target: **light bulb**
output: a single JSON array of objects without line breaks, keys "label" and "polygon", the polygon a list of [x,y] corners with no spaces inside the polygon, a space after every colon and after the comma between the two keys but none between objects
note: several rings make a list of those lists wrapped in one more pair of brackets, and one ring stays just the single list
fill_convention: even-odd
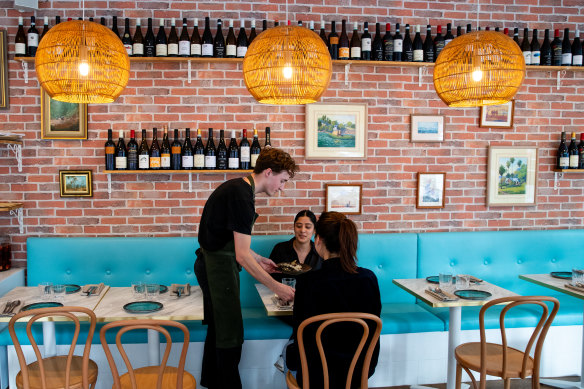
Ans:
[{"label": "light bulb", "polygon": [[86,61],[82,61],[79,65],[79,73],[80,75],[85,77],[86,76],[89,74],[89,65]]},{"label": "light bulb", "polygon": [[473,81],[477,82],[481,81],[483,77],[483,73],[481,69],[479,68],[478,68],[472,72],[472,77]]},{"label": "light bulb", "polygon": [[293,70],[292,67],[288,66],[285,66],[283,70],[283,74],[284,78],[289,79],[291,78],[293,74]]}]

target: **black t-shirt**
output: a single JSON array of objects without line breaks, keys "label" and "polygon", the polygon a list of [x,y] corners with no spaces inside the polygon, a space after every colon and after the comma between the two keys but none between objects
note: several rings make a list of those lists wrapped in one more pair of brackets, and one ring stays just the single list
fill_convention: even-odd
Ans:
[{"label": "black t-shirt", "polygon": [[[294,238],[287,241],[281,242],[275,245],[269,257],[274,263],[291,262],[295,260],[300,262],[296,251],[293,246]],[[317,253],[313,242],[311,240],[311,250],[305,258],[303,263],[310,266],[312,271],[320,269],[323,260]],[[296,277],[279,273],[272,273],[271,276],[278,281],[281,282],[282,278],[296,278]]]},{"label": "black t-shirt", "polygon": [[247,235],[251,235],[255,214],[254,196],[251,186],[241,178],[235,178],[227,181],[220,185],[210,196],[205,204],[201,218],[199,229],[198,240],[201,247],[210,251],[215,251],[220,249],[233,239],[233,231]]}]

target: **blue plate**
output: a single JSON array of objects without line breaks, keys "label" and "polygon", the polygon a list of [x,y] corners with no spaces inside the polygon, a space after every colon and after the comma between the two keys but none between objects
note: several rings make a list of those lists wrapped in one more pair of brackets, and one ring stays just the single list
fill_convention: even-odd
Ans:
[{"label": "blue plate", "polygon": [[454,292],[454,296],[455,295],[463,299],[474,300],[484,300],[491,296],[492,296],[492,294],[488,292],[480,290],[477,290],[468,289],[464,290],[458,290]]},{"label": "blue plate", "polygon": [[168,291],[168,287],[164,285],[160,285],[160,290],[159,292],[160,294],[165,293]]},{"label": "blue plate", "polygon": [[39,303],[34,303],[26,305],[27,306],[22,307],[21,311],[25,311],[34,309],[47,308],[58,307],[62,307],[63,305],[62,303],[56,302],[37,302]]},{"label": "blue plate", "polygon": [[74,284],[66,284],[65,286],[66,290],[66,294],[71,294],[79,292],[81,289],[82,288],[78,285]]},{"label": "blue plate", "polygon": [[433,284],[439,284],[439,276],[428,276],[427,278],[426,276],[426,281]]},{"label": "blue plate", "polygon": [[147,313],[159,311],[163,308],[163,304],[158,302],[150,301],[139,301],[135,302],[132,302],[124,305],[123,308],[126,311],[130,313]]},{"label": "blue plate", "polygon": [[572,272],[551,272],[550,274],[552,277],[567,280],[571,280],[572,278]]}]

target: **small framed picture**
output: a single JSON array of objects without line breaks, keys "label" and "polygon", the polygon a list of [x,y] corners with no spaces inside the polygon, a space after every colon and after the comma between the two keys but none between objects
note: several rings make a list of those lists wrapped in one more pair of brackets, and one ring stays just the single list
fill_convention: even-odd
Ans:
[{"label": "small framed picture", "polygon": [[494,128],[513,128],[514,110],[514,100],[513,100],[501,105],[495,105],[481,106],[480,113],[480,120],[479,127]]},{"label": "small framed picture", "polygon": [[492,206],[532,206],[536,204],[537,179],[538,153],[538,149],[530,147],[489,146],[488,165],[487,205]]},{"label": "small framed picture", "polygon": [[444,116],[440,115],[417,115],[411,114],[411,142],[442,142],[444,139]]},{"label": "small framed picture", "polygon": [[445,208],[445,199],[446,173],[428,173],[418,172],[418,182],[416,208]]},{"label": "small framed picture", "polygon": [[336,211],[341,213],[358,215],[362,213],[362,184],[326,184],[326,204],[325,211]]},{"label": "small framed picture", "polygon": [[41,139],[87,139],[87,104],[79,103],[71,103],[59,101],[52,99],[45,90],[41,88]]},{"label": "small framed picture", "polygon": [[60,182],[60,197],[92,197],[92,170],[59,170]]}]

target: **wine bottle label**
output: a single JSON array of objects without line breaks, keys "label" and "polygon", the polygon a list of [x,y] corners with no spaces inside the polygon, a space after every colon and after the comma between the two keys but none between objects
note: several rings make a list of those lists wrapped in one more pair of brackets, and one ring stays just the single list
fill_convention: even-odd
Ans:
[{"label": "wine bottle label", "polygon": [[259,154],[251,154],[251,167],[254,168],[255,168],[257,160],[259,156]]},{"label": "wine bottle label", "polygon": [[405,61],[408,62],[412,62],[413,60],[413,51],[411,50],[404,52],[405,57]]},{"label": "wine bottle label", "polygon": [[203,44],[202,47],[202,55],[205,56],[213,56],[213,44]]},{"label": "wine bottle label", "polygon": [[371,51],[371,38],[365,38],[363,39],[362,40],[362,51]]},{"label": "wine bottle label", "polygon": [[523,51],[523,55],[525,62],[527,65],[531,64],[531,51]]},{"label": "wine bottle label", "polygon": [[227,45],[226,48],[226,55],[229,56],[236,56],[237,51],[236,49],[236,45]]},{"label": "wine bottle label", "polygon": [[20,54],[25,55],[26,53],[26,44],[24,43],[15,43],[15,54]]},{"label": "wine bottle label", "polygon": [[401,39],[395,39],[394,42],[394,52],[398,53],[402,53],[403,51],[403,40]]},{"label": "wine bottle label", "polygon": [[149,160],[149,156],[144,154],[140,154],[138,157],[138,165],[139,169],[147,169],[150,167]]},{"label": "wine bottle label", "polygon": [[181,146],[172,146],[171,149],[171,153],[174,154],[179,154],[180,156],[181,152]]},{"label": "wine bottle label", "polygon": [[179,45],[176,43],[170,43],[172,44],[168,44],[168,55],[178,55],[179,53]]},{"label": "wine bottle label", "polygon": [[534,65],[540,65],[541,56],[541,52],[539,51],[532,51],[531,60],[531,64]]},{"label": "wine bottle label", "polygon": [[576,66],[582,66],[583,62],[583,56],[581,55],[573,55],[572,60],[572,64]]},{"label": "wine bottle label", "polygon": [[167,56],[168,54],[168,46],[165,44],[157,44],[156,47],[156,56]]},{"label": "wine bottle label", "polygon": [[237,158],[229,158],[228,163],[228,167],[231,169],[238,169],[239,167],[239,159]]},{"label": "wine bottle label", "polygon": [[338,45],[339,38],[337,37],[331,37],[329,38],[330,40],[330,44],[333,45]]},{"label": "wine bottle label", "polygon": [[225,56],[225,47],[216,47],[215,49],[216,53],[216,57],[221,58]]},{"label": "wine bottle label", "polygon": [[[197,154],[194,156],[194,160],[193,162],[193,157],[188,157],[191,159],[191,163],[194,163],[194,167],[201,168],[203,168],[205,165],[205,159],[203,154]],[[184,164],[184,158],[186,157],[183,157],[183,166]]]},{"label": "wine bottle label", "polygon": [[145,56],[151,57],[155,56],[156,53],[155,48],[154,46],[146,46],[145,50],[146,50]]},{"label": "wine bottle label", "polygon": [[116,169],[127,169],[127,157],[116,157],[115,159],[115,163]]},{"label": "wine bottle label", "polygon": [[239,46],[238,48],[237,46],[237,57],[242,58],[245,56],[247,51],[248,47],[243,46]]},{"label": "wine bottle label", "polygon": [[572,168],[578,168],[578,164],[579,156],[577,155],[570,155],[569,160],[569,167]]},{"label": "wine bottle label", "polygon": [[30,33],[28,35],[28,46],[38,46],[39,37],[38,34]]},{"label": "wine bottle label", "polygon": [[144,45],[141,43],[134,43],[133,46],[133,54],[136,55],[143,55],[144,53]]},{"label": "wine bottle label", "polygon": [[108,154],[114,154],[115,152],[115,146],[108,146],[106,147],[105,148],[105,153]]},{"label": "wine bottle label", "polygon": [[159,168],[161,165],[161,158],[159,157],[150,157],[150,168]]},{"label": "wine bottle label", "polygon": [[124,44],[124,48],[125,48],[128,55],[131,56],[133,53],[133,46],[129,44]]},{"label": "wine bottle label", "polygon": [[250,147],[241,147],[240,150],[240,154],[241,162],[250,162]]},{"label": "wine bottle label", "polygon": [[187,56],[191,54],[190,48],[191,50],[191,45],[189,41],[180,41],[179,44],[179,55],[184,56],[182,55]]},{"label": "wine bottle label", "polygon": [[138,156],[137,151],[134,147],[134,149],[130,149],[129,148],[127,157],[128,159],[128,163],[131,164],[136,164],[138,160]]},{"label": "wine bottle label", "polygon": [[414,50],[413,53],[413,61],[418,62],[424,61],[423,60],[423,50]]},{"label": "wine bottle label", "polygon": [[569,166],[569,157],[560,157],[559,160],[559,167],[562,168],[568,168]]},{"label": "wine bottle label", "polygon": [[384,54],[385,60],[390,61],[394,60],[393,59],[393,57],[394,47],[393,40],[389,40],[384,43]]},{"label": "wine bottle label", "polygon": [[562,65],[566,65],[568,66],[572,64],[572,54],[570,53],[563,53],[562,56]]},{"label": "wine bottle label", "polygon": [[160,161],[161,167],[170,167],[170,154],[161,154],[161,158]]},{"label": "wine bottle label", "polygon": [[[182,164],[184,168],[189,168],[194,166],[198,166],[196,164],[194,165],[193,163],[195,159],[196,162],[196,155],[194,159],[192,155],[190,156],[182,156]],[[199,167],[203,167],[202,163]]]},{"label": "wine bottle label", "polygon": [[344,58],[348,59],[350,55],[350,51],[349,47],[343,47],[339,48],[339,58]]},{"label": "wine bottle label", "polygon": [[200,44],[191,44],[191,55],[196,55],[200,56],[202,53],[202,48]]},{"label": "wine bottle label", "polygon": [[351,58],[353,58],[360,59],[361,55],[361,48],[359,47],[351,47]]},{"label": "wine bottle label", "polygon": [[205,156],[205,167],[208,168],[216,168],[216,156]]}]

